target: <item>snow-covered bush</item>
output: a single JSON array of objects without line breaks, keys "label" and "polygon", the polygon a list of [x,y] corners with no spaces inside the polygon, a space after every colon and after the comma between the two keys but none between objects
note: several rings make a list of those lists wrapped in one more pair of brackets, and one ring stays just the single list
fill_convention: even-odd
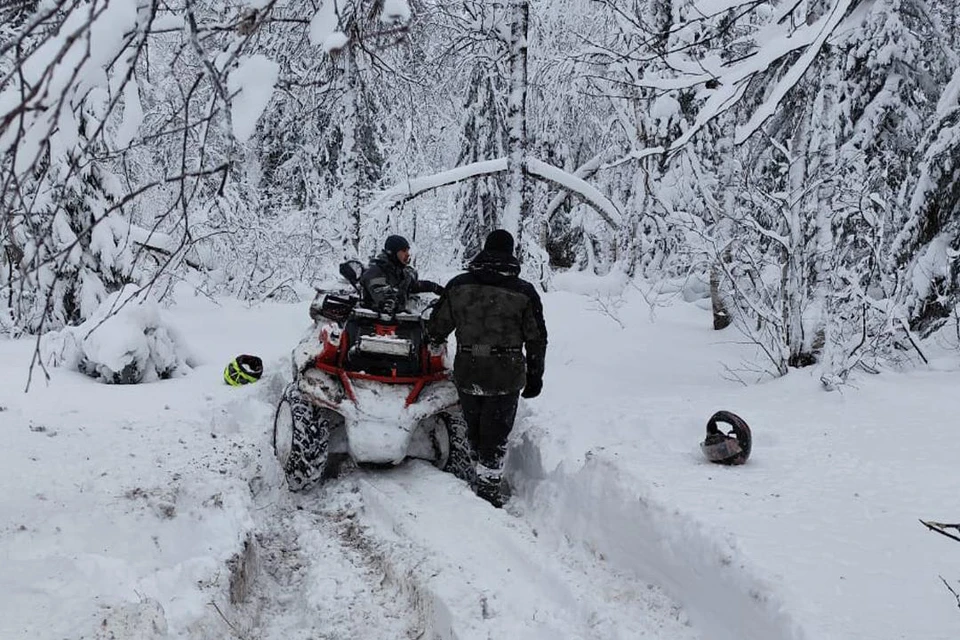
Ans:
[{"label": "snow-covered bush", "polygon": [[195,363],[182,338],[174,328],[169,325],[156,302],[139,295],[136,287],[128,286],[106,298],[89,320],[78,326],[45,335],[41,342],[41,352],[45,362],[50,365],[77,370],[108,384],[134,384],[183,375]]}]

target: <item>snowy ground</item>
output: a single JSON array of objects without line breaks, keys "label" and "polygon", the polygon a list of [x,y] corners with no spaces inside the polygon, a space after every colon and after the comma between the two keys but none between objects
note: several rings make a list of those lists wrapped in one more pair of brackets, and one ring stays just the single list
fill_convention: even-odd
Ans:
[{"label": "snowy ground", "polygon": [[[308,495],[287,494],[268,446],[273,403],[288,372],[286,357],[307,322],[306,304],[248,309],[235,303],[183,299],[172,317],[203,363],[184,378],[133,387],[104,386],[73,372],[54,370],[52,382],[37,381],[23,394],[32,343],[0,341],[0,428],[6,439],[0,457],[0,638],[60,639],[67,638],[251,638],[305,640],[309,638],[624,638],[672,640],[945,639],[960,635],[960,610],[938,575],[960,588],[960,545],[926,531],[916,519],[956,520],[959,477],[951,418],[960,410],[960,360],[941,357],[935,370],[860,378],[842,393],[825,394],[810,372],[746,388],[728,378],[723,363],[736,370],[750,353],[733,332],[711,332],[708,313],[689,303],[651,311],[636,292],[621,300],[558,291],[544,297],[551,343],[543,396],[523,406],[508,467],[519,495],[501,512],[472,497],[458,481],[421,463],[382,472],[356,471]],[[721,407],[740,413],[754,427],[754,454],[743,468],[720,468],[702,461],[697,447],[709,415]],[[258,384],[236,390],[221,383],[222,365],[241,351],[263,356],[268,372]]]}]

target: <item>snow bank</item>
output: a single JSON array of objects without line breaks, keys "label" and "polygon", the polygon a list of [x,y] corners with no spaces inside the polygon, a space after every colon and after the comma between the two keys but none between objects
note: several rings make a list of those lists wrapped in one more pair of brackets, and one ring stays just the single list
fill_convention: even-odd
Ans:
[{"label": "snow bank", "polygon": [[692,273],[684,277],[678,278],[668,278],[657,284],[655,292],[659,295],[678,295],[684,302],[693,303],[710,298],[710,283],[707,274],[701,273]]},{"label": "snow bank", "polygon": [[[290,495],[271,451],[272,419],[278,396],[291,371],[290,349],[308,321],[308,304],[248,306],[183,293],[174,314],[208,365],[163,385],[113,387],[54,370],[51,383],[18,392],[34,346],[29,340],[0,340],[0,425],[6,438],[0,457],[0,485],[10,488],[0,508],[0,593],[0,638],[171,638],[410,637],[778,640],[806,637],[821,640],[955,639],[957,603],[938,576],[955,585],[960,569],[954,543],[925,531],[917,518],[951,519],[958,480],[955,436],[946,419],[960,412],[959,371],[863,376],[841,394],[823,394],[817,376],[805,369],[768,384],[741,387],[719,363],[748,358],[753,349],[710,329],[710,316],[690,304],[658,309],[656,322],[639,291],[627,286],[617,326],[592,301],[562,290],[543,296],[551,337],[543,395],[523,403],[508,466],[517,496],[504,510],[493,510],[456,479],[418,462],[378,472],[359,470],[310,494]],[[742,414],[754,429],[754,452],[748,465],[726,469],[704,462],[697,449],[707,416],[721,406]],[[249,603],[231,603],[228,568],[253,531],[263,563]],[[222,383],[222,364],[239,352],[256,353],[268,364],[259,383],[236,389]],[[578,287],[596,292],[605,279],[578,277]]]},{"label": "snow bank", "polygon": [[636,478],[631,478],[615,459],[589,454],[583,466],[574,470],[564,463],[548,473],[542,467],[536,433],[529,430],[511,451],[508,470],[526,516],[543,534],[580,542],[618,570],[664,587],[667,593],[681,603],[697,629],[710,629],[712,640],[742,640],[747,637],[768,640],[799,640],[807,636],[785,611],[773,588],[752,575],[749,564],[738,550],[734,537],[719,531],[711,532],[697,519],[655,499]]},{"label": "snow bank", "polygon": [[704,637],[690,626],[686,613],[651,583],[638,588],[632,576],[624,578],[584,552],[545,542],[545,533],[507,511],[495,510],[471,493],[464,483],[419,461],[393,469],[356,475],[363,508],[357,517],[360,528],[384,550],[382,570],[387,579],[399,582],[418,604],[423,621],[421,636],[446,640],[486,640],[490,638],[521,638],[525,640],[553,640],[557,638],[620,640],[655,637],[661,640],[694,640]]},{"label": "snow bank", "polygon": [[136,286],[128,285],[105,300],[89,320],[78,326],[47,334],[41,341],[41,353],[45,362],[51,365],[80,371],[105,383],[128,384],[153,381],[184,374],[194,363],[190,352],[181,336],[168,322],[155,302],[139,297]]},{"label": "snow bank", "polygon": [[585,271],[570,270],[565,272],[555,274],[550,281],[550,285],[553,290],[562,291],[583,295],[592,295],[596,294],[617,295],[622,294],[629,283],[629,279],[622,270],[614,270],[602,277]]}]

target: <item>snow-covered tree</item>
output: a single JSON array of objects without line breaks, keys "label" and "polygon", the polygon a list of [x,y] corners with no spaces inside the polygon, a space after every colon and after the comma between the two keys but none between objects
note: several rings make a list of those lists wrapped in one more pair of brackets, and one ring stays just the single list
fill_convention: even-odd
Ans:
[{"label": "snow-covered tree", "polygon": [[[490,74],[489,69],[478,66],[473,73],[468,86],[462,125],[462,142],[457,160],[458,166],[504,156],[507,148],[502,82],[499,74]],[[465,256],[472,256],[479,251],[487,233],[499,227],[506,201],[503,186],[498,176],[489,176],[470,181],[461,186],[458,201],[460,212],[460,237]]]},{"label": "snow-covered tree", "polygon": [[296,295],[345,256],[367,256],[388,232],[401,232],[449,259],[473,254],[491,228],[506,227],[518,235],[527,270],[548,282],[550,268],[622,269],[629,277],[659,280],[695,279],[703,296],[709,283],[739,327],[767,350],[775,372],[818,361],[831,384],[858,365],[875,361],[908,329],[925,335],[955,311],[954,143],[956,88],[943,89],[958,63],[951,46],[957,9],[947,0],[560,0],[556,3],[347,0],[187,1],[140,6],[96,0],[5,4],[0,25],[0,194],[4,213],[3,326],[32,331],[82,320],[93,303],[130,280],[162,291],[177,280],[251,299]]},{"label": "snow-covered tree", "polygon": [[[681,132],[666,143],[668,155],[688,160],[686,165],[675,161],[655,183],[672,183],[671,192],[703,221],[705,246],[725,272],[743,318],[742,326],[767,348],[778,372],[815,361],[825,343],[834,350],[829,367],[846,371],[854,337],[850,329],[862,325],[862,314],[874,307],[866,290],[881,291],[878,260],[889,215],[909,167],[924,116],[930,111],[931,95],[943,75],[942,34],[927,18],[928,8],[919,0],[827,0],[771,4],[725,3],[718,12],[703,11],[701,5],[679,4],[680,19],[668,27],[670,43],[659,56],[669,64],[644,71],[637,84],[675,96]],[[698,191],[689,183],[700,182],[703,208],[681,194]],[[717,149],[727,149],[735,161],[718,157]],[[669,201],[659,195],[657,205]]]},{"label": "snow-covered tree", "polygon": [[907,215],[894,244],[894,268],[902,268],[906,296],[906,314],[911,329],[925,336],[937,329],[954,313],[960,298],[960,263],[956,260],[960,252],[960,70],[946,88],[939,103],[935,121],[921,141],[922,157],[905,193]]},{"label": "snow-covered tree", "polygon": [[[10,331],[38,331],[78,323],[94,311],[103,298],[132,279],[134,248],[125,209],[124,188],[112,168],[114,151],[130,141],[124,139],[137,117],[134,94],[129,90],[134,52],[142,50],[154,12],[97,2],[85,7],[70,2],[45,6],[34,13],[29,2],[10,8],[21,29],[3,40],[0,88],[0,191],[4,223],[2,232],[7,268],[0,284],[5,288],[3,326]],[[125,103],[123,114],[117,106]]]}]

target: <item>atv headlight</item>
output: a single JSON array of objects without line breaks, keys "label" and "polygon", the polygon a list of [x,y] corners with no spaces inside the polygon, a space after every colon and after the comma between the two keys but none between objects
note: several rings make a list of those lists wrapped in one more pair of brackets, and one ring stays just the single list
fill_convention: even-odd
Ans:
[{"label": "atv headlight", "polygon": [[362,352],[407,357],[413,352],[413,345],[410,340],[393,336],[361,336],[359,340],[358,349]]}]

